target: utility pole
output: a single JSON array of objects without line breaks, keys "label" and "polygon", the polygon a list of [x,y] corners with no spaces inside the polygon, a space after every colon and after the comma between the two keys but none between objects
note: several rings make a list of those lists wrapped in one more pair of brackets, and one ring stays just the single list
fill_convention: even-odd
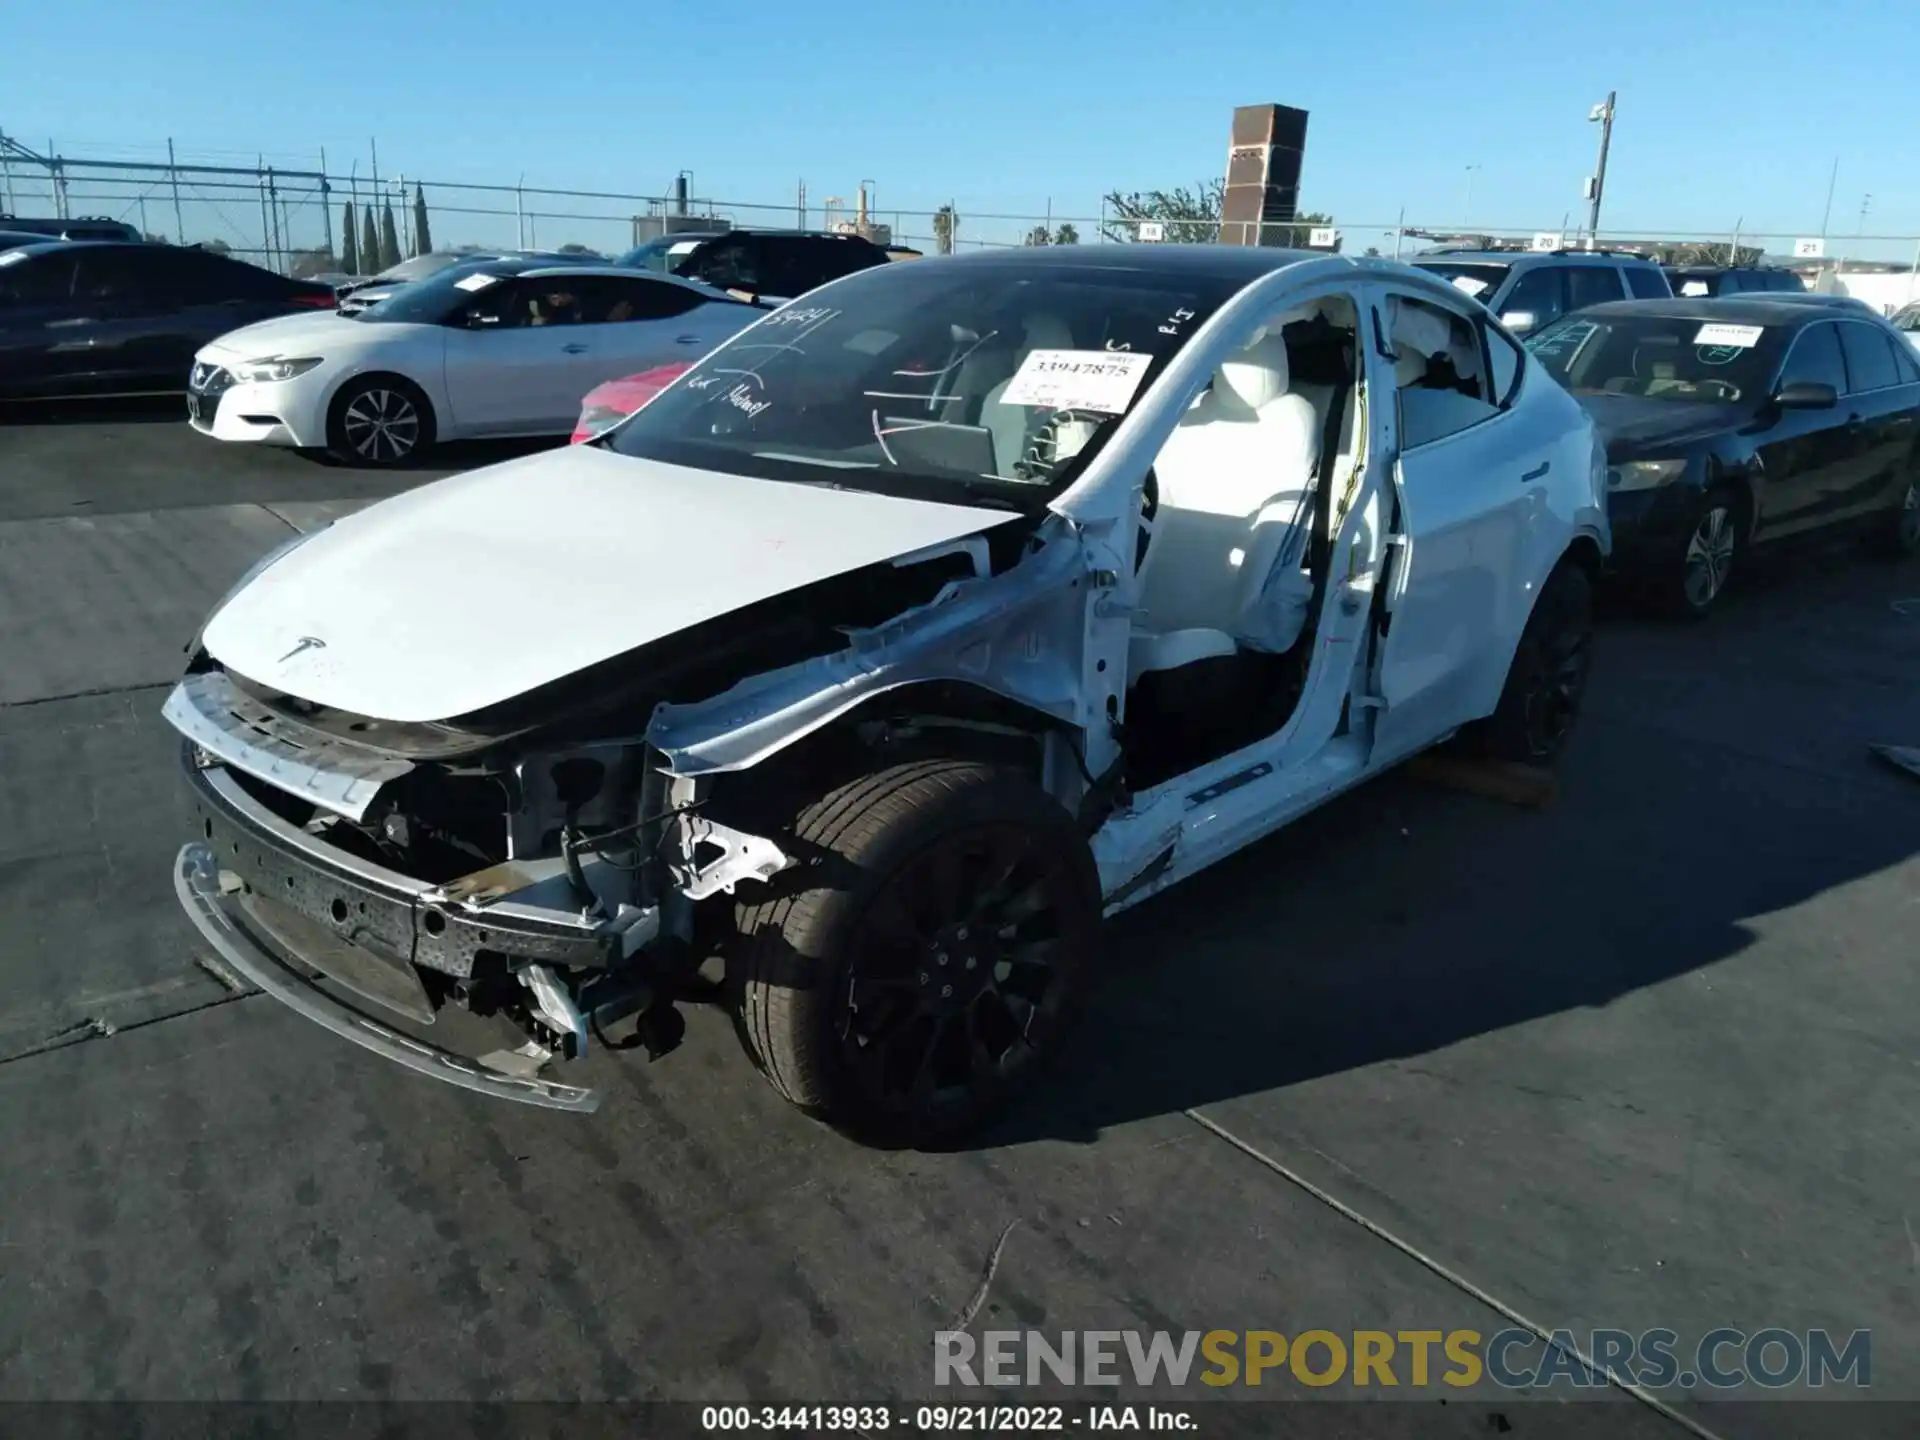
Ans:
[{"label": "utility pole", "polygon": [[1471,225],[1471,207],[1475,172],[1482,167],[1477,163],[1466,166],[1466,196],[1463,214],[1463,229]]},{"label": "utility pole", "polygon": [[1830,180],[1820,233],[1822,240],[1828,237],[1830,219],[1839,162],[1839,157],[1835,156],[1830,174]]},{"label": "utility pole", "polygon": [[1589,122],[1599,122],[1602,126],[1596,171],[1589,181],[1588,249],[1597,248],[1599,225],[1611,136],[1615,114],[1617,92],[1610,91],[1605,101],[1590,111]]},{"label": "utility pole", "polygon": [[332,224],[331,195],[325,150],[323,146],[320,150],[320,176],[319,181],[320,201],[323,223],[324,249],[329,258],[338,255],[335,249]]},{"label": "utility pole", "polygon": [[176,223],[175,242],[181,245],[185,245],[184,228],[173,140],[169,136],[168,143],[168,172],[172,194],[173,209]]}]

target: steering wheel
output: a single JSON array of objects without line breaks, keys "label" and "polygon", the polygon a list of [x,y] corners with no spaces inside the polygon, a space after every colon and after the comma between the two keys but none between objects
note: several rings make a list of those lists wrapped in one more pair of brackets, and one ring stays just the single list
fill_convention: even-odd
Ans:
[{"label": "steering wheel", "polygon": [[1710,387],[1716,393],[1715,398],[1730,402],[1735,401],[1739,398],[1739,388],[1730,382],[1707,376],[1694,383],[1704,389]]},{"label": "steering wheel", "polygon": [[1137,528],[1136,554],[1133,569],[1138,574],[1151,547],[1159,505],[1159,488],[1155,472],[1150,466],[1143,481],[1140,512]]}]

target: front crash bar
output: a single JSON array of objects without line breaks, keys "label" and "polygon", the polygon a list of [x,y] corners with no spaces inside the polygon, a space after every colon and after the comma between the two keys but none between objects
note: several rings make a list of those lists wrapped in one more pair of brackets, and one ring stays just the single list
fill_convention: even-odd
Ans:
[{"label": "front crash bar", "polygon": [[336,1035],[408,1069],[489,1096],[547,1108],[583,1113],[598,1111],[602,1096],[597,1091],[489,1070],[476,1061],[391,1030],[328,995],[287,965],[249,929],[235,901],[222,891],[218,862],[210,846],[197,842],[185,845],[177,855],[174,881],[177,899],[201,936],[228,965],[268,995]]}]

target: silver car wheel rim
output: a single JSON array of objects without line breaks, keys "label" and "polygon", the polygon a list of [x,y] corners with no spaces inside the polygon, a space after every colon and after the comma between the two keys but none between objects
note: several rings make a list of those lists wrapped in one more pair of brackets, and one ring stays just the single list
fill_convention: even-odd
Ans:
[{"label": "silver car wheel rim", "polygon": [[404,394],[388,389],[376,388],[363,391],[348,404],[343,415],[343,428],[349,447],[356,455],[376,463],[391,463],[406,457],[418,443],[421,419],[416,408]]},{"label": "silver car wheel rim", "polygon": [[1731,514],[1727,507],[1715,505],[1703,516],[1687,546],[1685,571],[1685,594],[1690,605],[1697,609],[1704,608],[1713,602],[1724,587],[1733,560],[1735,545],[1735,531]]}]

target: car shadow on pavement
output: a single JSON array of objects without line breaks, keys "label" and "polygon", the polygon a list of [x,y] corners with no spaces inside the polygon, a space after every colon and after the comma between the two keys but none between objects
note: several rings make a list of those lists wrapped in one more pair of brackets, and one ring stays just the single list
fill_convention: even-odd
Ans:
[{"label": "car shadow on pavement", "polygon": [[184,392],[136,396],[59,399],[0,398],[0,425],[73,425],[146,423],[163,424],[183,424],[187,418]]},{"label": "car shadow on pavement", "polygon": [[[1900,778],[1877,774],[1862,753],[1858,780],[1756,758],[1751,752],[1609,716],[1588,718],[1573,739],[1557,804],[1536,813],[1426,785],[1402,772],[1387,775],[1110,923],[1096,987],[1049,1083],[972,1143],[988,1147],[1041,1138],[1090,1143],[1108,1128],[1420,1055],[1539,1018],[1596,1006],[1738,955],[1756,940],[1750,923],[1907,861],[1920,846]],[[1607,685],[1644,685],[1651,708],[1661,680],[1605,668]]]},{"label": "car shadow on pavement", "polygon": [[450,441],[436,446],[422,457],[418,465],[397,469],[360,466],[317,449],[301,450],[295,453],[319,466],[347,473],[402,475],[419,472],[459,472],[520,458],[560,447],[567,443],[567,436],[512,439]]}]

